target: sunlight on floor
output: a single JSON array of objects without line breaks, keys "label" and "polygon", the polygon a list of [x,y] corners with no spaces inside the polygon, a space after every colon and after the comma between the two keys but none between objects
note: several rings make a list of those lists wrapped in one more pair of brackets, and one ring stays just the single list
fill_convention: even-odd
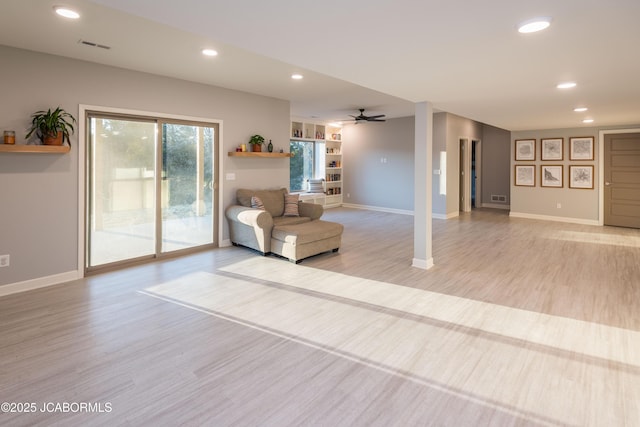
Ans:
[{"label": "sunlight on floor", "polygon": [[640,366],[640,333],[608,326],[522,310],[310,268],[273,259],[256,257],[222,268],[215,274],[202,272],[146,289],[143,293],[230,320],[407,378],[414,381],[512,412],[542,423],[581,423],[585,406],[600,405],[604,408],[626,408],[618,413],[605,413],[595,416],[606,424],[616,423],[631,410],[618,395],[609,391],[611,370],[617,373],[616,383],[623,382],[627,399],[640,397],[637,371]]},{"label": "sunlight on floor", "polygon": [[598,233],[592,233],[572,231],[559,231],[547,236],[547,238],[558,240],[589,243],[606,245],[630,247],[635,247],[640,248],[640,235],[633,236],[617,235]]}]

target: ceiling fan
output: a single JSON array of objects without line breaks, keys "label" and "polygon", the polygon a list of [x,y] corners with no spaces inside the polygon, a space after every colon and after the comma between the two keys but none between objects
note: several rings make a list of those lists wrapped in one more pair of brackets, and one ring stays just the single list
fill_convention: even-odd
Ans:
[{"label": "ceiling fan", "polygon": [[369,116],[364,115],[364,113],[365,109],[359,109],[360,113],[358,116],[350,115],[354,120],[356,124],[360,122],[382,122],[387,121],[384,119],[385,115],[384,114]]}]

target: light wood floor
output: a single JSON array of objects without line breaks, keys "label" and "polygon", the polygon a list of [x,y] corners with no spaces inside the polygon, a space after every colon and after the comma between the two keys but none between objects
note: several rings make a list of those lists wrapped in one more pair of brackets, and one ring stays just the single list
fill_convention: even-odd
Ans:
[{"label": "light wood floor", "polygon": [[275,257],[261,257],[244,248],[226,248],[104,274],[53,287],[0,298],[0,402],[76,402],[109,403],[109,413],[0,413],[0,425],[205,425],[226,426],[369,425],[500,426],[557,425],[640,426],[640,231],[509,218],[506,212],[481,209],[452,220],[434,220],[434,268],[427,271],[412,268],[412,216],[340,208],[326,211],[324,219],[342,222],[346,228],[340,252],[319,255],[296,265]]}]

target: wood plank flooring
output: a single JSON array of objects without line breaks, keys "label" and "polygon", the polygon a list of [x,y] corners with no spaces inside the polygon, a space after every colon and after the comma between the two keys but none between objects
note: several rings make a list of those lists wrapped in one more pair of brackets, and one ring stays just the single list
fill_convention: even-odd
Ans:
[{"label": "wood plank flooring", "polygon": [[324,219],[342,222],[346,228],[340,252],[318,255],[295,265],[275,257],[261,257],[244,248],[225,248],[95,276],[62,285],[0,298],[0,401],[43,404],[51,402],[109,403],[110,412],[0,413],[0,425],[205,425],[226,426],[369,425],[498,426],[559,425],[640,426],[640,231],[509,218],[506,212],[480,209],[452,220],[434,220],[434,267],[427,271],[412,268],[412,216],[340,208],[326,211]]}]

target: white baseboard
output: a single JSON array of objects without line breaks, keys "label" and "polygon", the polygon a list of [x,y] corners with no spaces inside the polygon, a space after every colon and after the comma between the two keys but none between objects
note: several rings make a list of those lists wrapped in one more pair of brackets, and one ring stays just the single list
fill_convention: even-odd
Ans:
[{"label": "white baseboard", "polygon": [[434,265],[433,258],[429,258],[428,260],[413,258],[412,265],[412,267],[414,267],[422,269],[427,270],[433,267]]},{"label": "white baseboard", "polygon": [[589,220],[576,218],[562,217],[533,214],[515,212],[511,211],[509,216],[511,217],[520,218],[542,220],[550,221],[571,223],[585,225],[601,225],[598,220]]},{"label": "white baseboard", "polygon": [[81,271],[69,271],[69,272],[43,277],[15,283],[0,286],[0,297],[16,293],[23,292],[46,287],[51,286],[70,281],[76,280],[82,277]]},{"label": "white baseboard", "polygon": [[446,220],[457,217],[459,216],[459,212],[451,212],[453,213],[443,214],[439,214],[433,213],[432,216],[433,219],[441,219]]},{"label": "white baseboard", "polygon": [[501,204],[487,203],[482,203],[482,207],[507,210],[510,210],[510,205]]},{"label": "white baseboard", "polygon": [[399,214],[408,215],[413,216],[414,212],[413,211],[381,207],[364,205],[353,204],[343,203],[341,206],[351,208],[368,210]]}]

